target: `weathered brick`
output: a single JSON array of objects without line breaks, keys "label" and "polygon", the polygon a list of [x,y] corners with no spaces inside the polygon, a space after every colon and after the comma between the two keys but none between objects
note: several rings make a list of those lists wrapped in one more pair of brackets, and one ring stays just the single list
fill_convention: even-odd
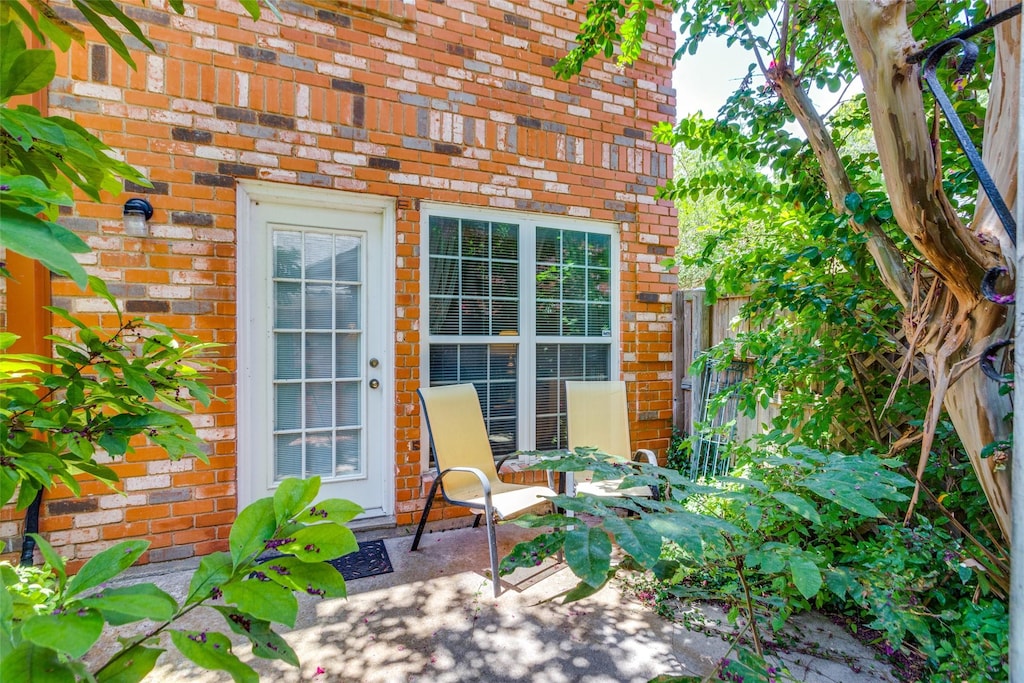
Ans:
[{"label": "weathered brick", "polygon": [[234,187],[236,182],[235,177],[228,175],[204,173],[194,173],[194,180],[195,184],[200,185],[219,187]]},{"label": "weathered brick", "polygon": [[131,313],[165,313],[169,311],[170,307],[167,301],[139,300],[130,300],[125,302],[125,311]]},{"label": "weathered brick", "polygon": [[179,141],[207,144],[213,141],[213,134],[209,131],[181,128],[175,128],[171,129],[172,139]]},{"label": "weathered brick", "polygon": [[365,94],[365,86],[357,82],[336,78],[331,80],[331,88],[335,90],[357,94]]}]

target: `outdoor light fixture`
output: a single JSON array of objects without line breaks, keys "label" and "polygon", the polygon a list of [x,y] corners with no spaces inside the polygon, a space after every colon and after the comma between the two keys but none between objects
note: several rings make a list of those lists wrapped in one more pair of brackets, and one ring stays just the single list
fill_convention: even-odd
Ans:
[{"label": "outdoor light fixture", "polygon": [[148,235],[148,220],[153,216],[153,208],[149,201],[143,198],[133,198],[125,201],[123,212],[123,218],[125,234],[133,236],[144,236]]}]

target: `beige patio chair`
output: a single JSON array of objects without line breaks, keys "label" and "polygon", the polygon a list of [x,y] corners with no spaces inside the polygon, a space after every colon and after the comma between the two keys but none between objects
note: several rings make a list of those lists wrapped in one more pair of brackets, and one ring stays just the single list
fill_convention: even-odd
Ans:
[{"label": "beige patio chair", "polygon": [[477,392],[473,384],[456,385],[422,388],[418,390],[434,452],[437,475],[428,495],[425,507],[421,516],[411,550],[417,550],[438,486],[448,504],[468,507],[478,514],[473,527],[478,526],[481,515],[486,519],[494,596],[501,594],[494,517],[508,519],[541,504],[552,505],[545,499],[557,495],[550,487],[504,483],[498,476]]},{"label": "beige patio chair", "polygon": [[[642,458],[651,464],[658,465],[654,452],[646,449],[631,450],[627,408],[626,384],[622,381],[566,381],[566,390],[568,445],[571,452],[580,447],[596,448],[602,453],[626,460],[630,459],[638,461]],[[574,489],[569,494],[587,493],[599,496],[612,497],[633,496],[650,497],[655,494],[648,486],[640,486],[621,489],[622,479],[592,481],[590,472],[576,472],[574,478]]]}]

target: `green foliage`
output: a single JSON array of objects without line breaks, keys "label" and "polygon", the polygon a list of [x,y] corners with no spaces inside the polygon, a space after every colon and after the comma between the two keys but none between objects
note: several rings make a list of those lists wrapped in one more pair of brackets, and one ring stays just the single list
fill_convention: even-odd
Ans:
[{"label": "green foliage", "polygon": [[[332,500],[313,503],[321,485],[319,478],[283,481],[272,499],[262,499],[240,512],[239,520],[251,539],[237,554],[219,553],[205,557],[193,576],[189,593],[182,603],[152,583],[109,586],[120,581],[119,577],[150,546],[147,541],[124,541],[96,555],[68,580],[64,562],[42,536],[34,536],[49,564],[41,569],[0,564],[0,573],[5,589],[0,595],[0,669],[19,680],[116,681],[127,683],[145,679],[167,646],[160,636],[166,630],[174,647],[199,667],[227,672],[235,681],[259,681],[256,672],[233,653],[230,639],[218,630],[182,631],[169,628],[179,619],[196,608],[209,607],[221,615],[230,631],[251,641],[256,657],[281,660],[297,667],[299,662],[292,648],[273,629],[274,622],[293,627],[298,608],[295,592],[328,597],[345,597],[347,588],[339,572],[323,562],[358,550],[353,533],[340,521],[321,514],[324,508],[343,509],[353,516],[362,510],[350,501]],[[138,635],[120,638],[121,649],[90,672],[82,659],[95,645],[107,627],[138,623],[149,620]],[[292,544],[301,535],[338,539],[301,555]],[[285,555],[261,561],[260,556],[270,549]]]},{"label": "green foliage", "polygon": [[[124,318],[101,280],[89,278],[91,289],[109,303],[118,317],[118,329],[109,335],[88,326],[66,311],[52,306],[50,311],[74,325],[76,340],[53,337],[55,357],[26,354],[0,354],[0,462],[0,504],[8,503],[18,489],[18,508],[25,508],[39,490],[61,481],[77,494],[81,489],[75,475],[87,474],[112,486],[119,480],[113,469],[96,461],[99,451],[115,459],[134,451],[133,438],[140,435],[164,449],[173,460],[191,454],[205,461],[204,447],[185,415],[194,399],[207,406],[213,395],[203,382],[202,370],[212,367],[201,355],[217,346],[174,331],[156,322]],[[6,332],[0,336],[0,351],[9,347],[17,337]]]}]

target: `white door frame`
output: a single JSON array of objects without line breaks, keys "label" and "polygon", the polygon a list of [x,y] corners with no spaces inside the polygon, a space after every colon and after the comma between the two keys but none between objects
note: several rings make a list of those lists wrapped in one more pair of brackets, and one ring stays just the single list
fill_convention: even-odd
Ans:
[{"label": "white door frame", "polygon": [[237,311],[236,479],[239,509],[266,495],[266,488],[259,486],[253,475],[255,468],[244,466],[245,454],[254,452],[253,444],[260,436],[251,427],[256,419],[250,402],[243,398],[269,389],[260,379],[265,369],[258,366],[270,360],[256,358],[255,337],[245,331],[256,329],[257,321],[266,315],[253,288],[246,286],[246,274],[265,271],[260,260],[268,257],[258,252],[252,233],[253,206],[261,202],[277,205],[290,205],[348,211],[380,213],[382,226],[382,272],[366,276],[379,278],[378,285],[384,300],[371,304],[372,308],[383,313],[384,347],[378,355],[382,368],[374,374],[380,377],[383,405],[384,433],[380,440],[386,452],[377,455],[384,458],[382,482],[384,488],[382,509],[367,511],[365,518],[383,522],[394,518],[396,496],[395,483],[394,372],[394,315],[386,312],[395,310],[395,244],[396,216],[394,199],[335,190],[240,179],[237,186],[236,205],[237,266],[236,271]]}]

